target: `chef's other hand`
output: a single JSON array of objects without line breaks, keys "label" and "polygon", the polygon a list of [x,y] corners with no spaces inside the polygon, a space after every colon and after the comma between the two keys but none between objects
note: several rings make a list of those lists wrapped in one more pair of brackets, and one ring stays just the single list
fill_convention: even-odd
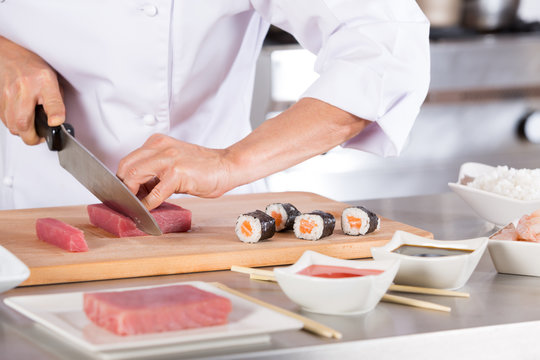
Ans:
[{"label": "chef's other hand", "polygon": [[17,135],[28,145],[35,145],[42,141],[36,133],[34,125],[35,107],[38,103],[42,105],[48,117],[49,126],[56,126],[62,124],[65,119],[65,108],[56,73],[44,60],[34,53],[0,36],[0,118],[12,134]]},{"label": "chef's other hand", "polygon": [[122,159],[119,165],[117,175],[134,194],[142,194],[149,192],[142,200],[143,204],[150,210],[157,207],[174,193],[181,193],[210,198],[220,196],[231,188],[227,182],[230,177],[226,157],[226,150],[212,149],[184,142],[162,134],[154,134],[140,147]]}]

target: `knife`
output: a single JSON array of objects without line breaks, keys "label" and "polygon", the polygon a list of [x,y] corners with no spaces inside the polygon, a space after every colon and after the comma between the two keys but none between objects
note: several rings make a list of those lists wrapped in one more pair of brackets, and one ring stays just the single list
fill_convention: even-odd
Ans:
[{"label": "knife", "polygon": [[97,158],[75,139],[73,127],[69,124],[65,123],[59,126],[53,127],[48,127],[47,116],[42,106],[37,104],[35,112],[35,126],[37,134],[41,137],[45,138],[50,151],[57,151],[60,165],[72,175],[93,194],[107,206],[131,218],[139,229],[151,235],[161,235],[162,231],[154,218],[138,198],[128,189],[126,185]]}]

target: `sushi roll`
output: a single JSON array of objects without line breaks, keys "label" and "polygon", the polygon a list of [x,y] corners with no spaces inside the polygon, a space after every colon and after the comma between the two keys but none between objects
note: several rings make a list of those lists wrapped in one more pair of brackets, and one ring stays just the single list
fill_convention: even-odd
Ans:
[{"label": "sushi roll", "polygon": [[332,234],[335,226],[335,217],[331,214],[318,210],[309,213],[301,214],[295,218],[294,227],[294,233],[297,238],[309,240],[317,240]]},{"label": "sushi roll", "polygon": [[301,214],[299,210],[296,207],[289,203],[274,203],[268,205],[265,210],[267,214],[272,216],[275,220],[276,231],[288,230],[292,230],[294,225],[295,218]]},{"label": "sushi roll", "polygon": [[256,211],[240,215],[237,219],[235,230],[237,237],[242,241],[248,243],[253,243],[270,238],[275,234],[275,221],[273,217],[260,210],[256,210]]},{"label": "sushi roll", "polygon": [[342,212],[341,221],[341,226],[344,233],[348,235],[365,235],[380,229],[380,220],[376,214],[362,206],[358,206],[356,207],[348,207]]}]

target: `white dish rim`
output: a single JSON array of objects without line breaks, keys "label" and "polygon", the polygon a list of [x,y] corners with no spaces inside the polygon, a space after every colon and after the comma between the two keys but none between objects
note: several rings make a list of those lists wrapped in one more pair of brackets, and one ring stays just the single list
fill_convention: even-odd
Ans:
[{"label": "white dish rim", "polygon": [[[288,276],[293,276],[307,281],[311,281],[321,283],[330,283],[334,284],[339,283],[347,283],[361,281],[368,281],[369,278],[379,276],[393,268],[395,262],[399,262],[399,260],[390,259],[388,260],[379,260],[369,259],[365,260],[341,259],[325,255],[312,250],[306,250],[303,254],[294,264],[284,267],[278,267],[274,268],[274,272],[279,272]],[[298,274],[297,272],[309,266],[310,265],[326,265],[348,267],[358,269],[373,269],[373,265],[380,267],[381,273],[361,276],[357,277],[335,278],[327,278]],[[310,261],[314,259],[316,261]]]},{"label": "white dish rim", "polygon": [[[64,327],[59,327],[57,323],[52,323],[43,318],[44,311],[26,309],[16,301],[33,297],[62,296],[81,296],[86,291],[79,291],[39,295],[13,296],[4,298],[4,303],[46,328],[51,330],[63,340],[73,344],[80,345],[82,349],[91,353],[111,354],[120,352],[157,347],[165,347],[186,344],[202,343],[230,339],[261,336],[280,331],[301,329],[303,325],[301,321],[289,317],[218,288],[209,283],[201,281],[187,281],[164,284],[140,286],[111,289],[87,292],[95,292],[118,291],[178,285],[192,285],[203,290],[209,291],[228,298],[233,302],[233,312],[235,304],[239,304],[252,310],[261,312],[265,315],[279,320],[282,324],[278,326],[274,324],[270,325],[263,321],[258,322],[261,326],[257,329],[250,328],[226,334],[224,328],[228,325],[219,325],[215,327],[182,330],[150,334],[134,335],[125,337],[114,334],[100,328],[88,320],[89,326],[95,327],[99,331],[108,333],[111,337],[119,340],[118,342],[99,344],[93,343],[77,334],[67,332],[65,327],[75,329],[75,327],[64,320]],[[205,337],[205,334],[193,336],[190,340],[183,339],[177,335],[184,332],[201,331],[211,333]],[[82,333],[82,328],[76,330]],[[83,310],[79,310],[85,316]],[[132,341],[136,338],[140,341]]]},{"label": "white dish rim", "polygon": [[448,185],[450,188],[454,187],[462,189],[470,192],[488,196],[497,199],[505,201],[514,202],[515,204],[528,205],[536,203],[540,203],[540,199],[536,200],[525,200],[517,199],[507,196],[485,190],[472,187],[460,183],[464,176],[464,168],[468,166],[474,166],[488,168],[494,171],[497,167],[482,163],[476,162],[464,162],[460,167],[458,178],[457,182],[449,182]]},{"label": "white dish rim", "polygon": [[475,188],[465,185],[458,183],[453,182],[449,182],[448,185],[451,189],[453,187],[457,188],[462,189],[469,192],[484,195],[500,200],[522,205],[527,205],[536,203],[540,204],[540,200],[526,200],[516,199],[506,196],[480,189]]},{"label": "white dish rim", "polygon": [[[372,247],[371,250],[383,252],[390,254],[394,257],[401,259],[405,259],[409,261],[435,262],[452,261],[457,258],[461,258],[464,256],[471,257],[479,252],[484,251],[489,239],[488,237],[481,237],[457,240],[444,240],[432,239],[401,230],[397,230],[391,240],[383,246],[377,247]],[[402,245],[414,245],[431,246],[428,244],[436,244],[432,247],[437,247],[454,248],[458,250],[473,250],[467,254],[460,254],[435,257],[418,257],[392,252]],[[467,245],[471,243],[479,243],[475,246],[462,246]],[[458,245],[454,247],[451,245]]]},{"label": "white dish rim", "polygon": [[10,271],[8,274],[4,274],[0,273],[0,284],[6,282],[19,282],[19,284],[27,279],[30,275],[30,270],[27,265],[23,263],[20,259],[4,247],[0,245],[0,258],[5,258],[11,264],[15,266],[14,271]]}]

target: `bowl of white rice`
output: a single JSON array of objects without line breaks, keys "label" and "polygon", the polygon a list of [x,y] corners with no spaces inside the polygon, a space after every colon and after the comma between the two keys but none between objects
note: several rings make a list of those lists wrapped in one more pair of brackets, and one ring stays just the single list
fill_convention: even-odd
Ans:
[{"label": "bowl of white rice", "polygon": [[498,226],[505,226],[523,215],[540,209],[540,169],[518,169],[505,166],[491,166],[479,163],[469,162],[461,166],[457,182],[448,184],[451,190],[457,194],[482,218]]}]

